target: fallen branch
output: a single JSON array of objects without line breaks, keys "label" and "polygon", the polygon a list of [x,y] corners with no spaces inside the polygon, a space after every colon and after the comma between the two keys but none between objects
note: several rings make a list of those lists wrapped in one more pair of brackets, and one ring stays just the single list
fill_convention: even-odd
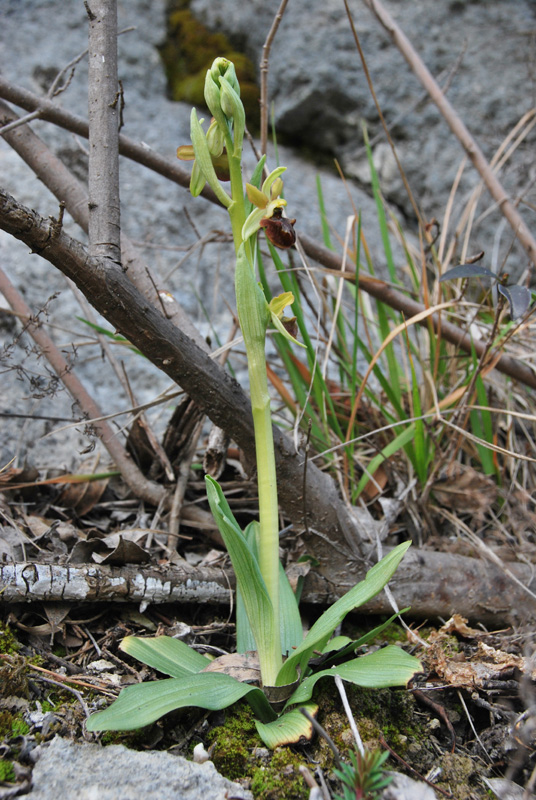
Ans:
[{"label": "fallen branch", "polygon": [[[158,567],[85,565],[77,566],[20,563],[0,565],[0,602],[131,602],[148,604],[181,603],[228,605],[235,582],[231,571],[213,568],[196,568],[189,565]],[[448,618],[455,612],[488,625],[525,624],[536,620],[536,601],[506,576],[500,568],[485,561],[453,554],[410,549],[389,584],[400,608],[411,606],[409,615],[415,618]],[[365,572],[362,566],[352,579],[335,584],[315,572],[310,572],[305,579],[301,602],[329,605],[341,597]],[[384,592],[359,609],[359,613],[392,614],[392,607]],[[508,563],[509,570],[522,582],[528,585],[532,578],[532,569],[525,564]]]}]

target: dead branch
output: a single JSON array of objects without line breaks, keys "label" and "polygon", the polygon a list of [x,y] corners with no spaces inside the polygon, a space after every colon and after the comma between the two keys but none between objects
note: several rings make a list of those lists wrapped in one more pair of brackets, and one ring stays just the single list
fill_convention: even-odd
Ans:
[{"label": "dead branch", "polygon": [[[73,398],[78,404],[83,413],[94,419],[104,416],[100,408],[79,380],[62,354],[39,323],[17,290],[11,283],[5,274],[0,268],[0,291],[15,312],[28,320],[24,327],[37,344]],[[126,483],[137,496],[156,505],[166,498],[167,493],[163,486],[147,479],[132,460],[117,437],[116,433],[105,420],[91,422],[92,427],[115,463]]]},{"label": "dead branch", "polygon": [[86,0],[86,9],[89,21],[88,123],[89,127],[89,165],[88,178],[89,200],[89,253],[93,256],[105,258],[121,264],[120,225],[119,165],[118,141],[121,98],[117,73],[117,0]]},{"label": "dead branch", "polygon": [[[87,190],[65,165],[32,130],[29,125],[22,125],[3,134],[4,138],[59,201],[64,203],[67,211],[84,232],[88,234],[89,218]],[[129,278],[143,295],[158,308],[162,307],[149,273],[149,269],[133,242],[122,231],[121,236],[121,248],[122,264]],[[203,349],[210,352],[207,344],[184,309],[171,294],[166,293],[165,304],[167,317],[179,327]],[[0,100],[0,123],[3,131],[6,124],[22,120],[4,101]]]},{"label": "dead branch", "polygon": [[[87,138],[87,122],[28,91],[7,81],[0,74],[0,96],[27,110],[41,109],[40,117]],[[119,149],[121,154],[153,170],[185,188],[189,187],[190,175],[171,161],[121,135],[119,139]],[[425,310],[423,306],[380,280],[360,274],[360,288],[393,308],[411,316]],[[455,325],[441,321],[438,315],[430,317],[436,331],[440,332],[444,339],[470,354],[473,343],[479,357],[485,345],[481,342],[474,342]],[[494,368],[532,388],[536,388],[536,376],[532,369],[514,358],[502,354]],[[327,249],[310,237],[302,234],[300,241],[306,254],[327,269],[341,271],[340,257]],[[205,187],[202,194],[206,199],[218,204],[213,192]],[[344,268],[349,271],[353,271],[352,265],[348,260]],[[424,326],[428,325],[428,320],[423,320],[420,324]]]},{"label": "dead branch", "polygon": [[519,239],[533,265],[536,266],[536,242],[523,219],[510,199],[488,163],[479,146],[469,131],[400,27],[379,0],[363,0],[389,34],[393,42],[399,49],[410,67],[427,91],[446,121],[453,133],[460,142],[493,198],[511,226],[515,236]]},{"label": "dead branch", "polygon": [[[157,604],[173,602],[219,604],[227,605],[235,582],[232,571],[214,568],[194,568],[189,565],[144,567],[136,566],[113,567],[100,565],[72,566],[26,563],[0,565],[0,602],[140,602]],[[411,607],[409,615],[415,618],[447,618],[456,613],[491,626],[506,624],[524,625],[536,620],[536,601],[511,580],[494,564],[460,555],[410,549],[389,584],[400,608]],[[327,577],[311,572],[305,579],[302,602],[326,605],[332,604],[365,575],[362,567],[354,574],[340,583],[334,583]],[[359,609],[359,613],[390,614],[393,608],[384,592]],[[511,572],[525,585],[529,585],[533,577],[531,568],[523,563],[508,564]]]},{"label": "dead branch", "polygon": [[[120,267],[89,256],[83,245],[55,228],[35,212],[22,206],[6,192],[0,189],[0,228],[24,242],[35,252],[48,260],[75,283],[96,309],[157,366],[182,387],[217,425],[225,429],[242,449],[247,459],[252,459],[254,452],[254,436],[250,402],[240,386],[188,337],[145,299],[130,282]],[[348,571],[348,558],[360,559],[360,542],[369,540],[369,531],[361,530],[354,516],[339,497],[332,478],[310,463],[307,470],[306,490],[309,516],[315,520],[314,527],[323,532],[325,539],[314,537],[311,551],[333,571],[333,564],[336,560],[342,576]],[[303,516],[303,456],[280,430],[274,427],[274,434],[281,506],[294,524],[301,525]]]}]

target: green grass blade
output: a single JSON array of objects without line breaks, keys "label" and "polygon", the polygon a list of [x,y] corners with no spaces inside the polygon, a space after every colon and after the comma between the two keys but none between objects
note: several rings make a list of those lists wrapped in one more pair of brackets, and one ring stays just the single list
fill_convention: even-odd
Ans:
[{"label": "green grass blade", "polygon": [[322,231],[324,245],[331,250],[333,249],[332,243],[331,241],[329,225],[326,211],[323,194],[320,175],[317,174],[316,179],[317,194],[319,206]]},{"label": "green grass blade", "polygon": [[209,659],[198,653],[183,642],[168,636],[162,636],[147,638],[129,636],[124,638],[120,645],[120,649],[138,660],[159,671],[174,678],[179,678],[202,671],[211,663]]},{"label": "green grass blade", "polygon": [[370,478],[382,463],[392,455],[402,448],[405,447],[412,442],[414,435],[414,424],[410,424],[374,458],[373,458],[368,466],[367,471],[361,478],[357,486],[353,495],[353,502],[357,499],[370,479]]},{"label": "green grass blade", "polygon": [[364,579],[355,586],[329,608],[314,624],[300,646],[293,653],[283,665],[277,677],[277,686],[289,684],[296,680],[299,671],[303,676],[310,657],[314,650],[322,650],[331,637],[335,629],[349,612],[365,603],[381,591],[391,578],[411,543],[405,542],[395,548],[369,570]]},{"label": "green grass blade", "polygon": [[314,674],[306,678],[295,691],[288,701],[287,706],[300,704],[310,699],[317,681],[325,677],[334,677],[338,675],[343,679],[362,687],[371,688],[383,688],[395,686],[406,686],[414,674],[422,670],[422,666],[419,660],[395,645],[390,645],[371,653],[357,658]]},{"label": "green grass blade", "polygon": [[213,711],[227,708],[253,691],[264,697],[262,691],[240,682],[228,675],[215,673],[202,673],[182,678],[172,678],[129,686],[122,690],[117,700],[105,710],[93,714],[86,722],[87,731],[132,730],[151,724],[169,712],[186,707],[198,707]]},{"label": "green grass blade", "polygon": [[369,167],[371,178],[371,183],[373,194],[376,204],[377,215],[380,228],[380,232],[387,265],[391,282],[398,283],[398,280],[390,240],[387,220],[383,203],[378,175],[374,163],[372,151],[369,140],[366,127],[363,123],[363,133]]}]

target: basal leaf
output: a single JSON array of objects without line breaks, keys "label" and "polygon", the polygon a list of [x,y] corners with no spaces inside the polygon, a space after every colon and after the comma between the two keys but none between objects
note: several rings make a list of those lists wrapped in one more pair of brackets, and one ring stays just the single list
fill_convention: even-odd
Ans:
[{"label": "basal leaf", "polygon": [[206,476],[207,495],[211,509],[232,562],[246,612],[254,635],[261,664],[264,654],[271,652],[271,643],[279,637],[279,630],[276,629],[272,605],[256,559],[253,555],[243,534],[238,525],[218,484],[210,476]]},{"label": "basal leaf", "polygon": [[338,675],[343,679],[360,686],[370,688],[382,688],[396,686],[406,686],[413,675],[422,669],[420,661],[395,645],[391,645],[371,653],[311,675],[304,680],[289,699],[287,706],[301,704],[310,699],[317,681],[325,677],[334,677]]},{"label": "basal leaf", "polygon": [[[274,749],[279,746],[298,743],[302,740],[310,741],[313,731],[313,725],[297,708],[283,714],[276,720],[267,724],[256,721],[256,728],[262,740],[270,749]],[[308,703],[301,706],[307,710],[311,716],[315,716],[318,710],[318,706],[312,703]]]},{"label": "basal leaf", "polygon": [[262,694],[261,690],[239,682],[225,674],[202,673],[182,678],[172,678],[129,686],[122,690],[117,700],[108,708],[91,716],[86,723],[88,731],[121,730],[132,730],[152,723],[171,711],[190,706],[194,706],[210,710],[220,710],[231,705],[251,692]]},{"label": "basal leaf", "polygon": [[[285,656],[301,643],[303,639],[303,629],[297,600],[282,565],[280,563],[279,576],[279,586],[281,653]],[[237,641],[237,652],[243,653],[256,648],[255,640],[247,616],[240,591],[238,589],[236,599],[236,619]],[[254,557],[258,559],[257,540],[257,531],[259,527],[259,523],[255,521],[248,525],[244,532],[244,536]]]},{"label": "basal leaf", "polygon": [[390,579],[411,543],[406,542],[399,545],[391,551],[368,571],[364,579],[350,590],[327,610],[314,624],[302,643],[284,663],[277,677],[277,686],[291,683],[298,677],[298,670],[303,675],[308,661],[314,650],[322,651],[337,626],[351,610],[365,603],[381,591]]},{"label": "basal leaf", "polygon": [[165,636],[142,638],[129,636],[124,638],[120,645],[120,649],[142,662],[155,669],[174,678],[179,678],[200,672],[212,662],[208,659],[194,650],[184,643],[171,637]]}]

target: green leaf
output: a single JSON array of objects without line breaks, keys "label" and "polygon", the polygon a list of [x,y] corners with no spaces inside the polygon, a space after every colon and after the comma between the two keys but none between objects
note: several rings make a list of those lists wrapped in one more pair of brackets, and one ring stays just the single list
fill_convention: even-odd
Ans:
[{"label": "green leaf", "polygon": [[303,675],[310,657],[314,650],[322,651],[337,626],[351,610],[365,603],[381,591],[391,578],[408,548],[412,542],[406,542],[397,546],[367,572],[365,579],[356,585],[326,611],[314,624],[302,643],[283,665],[277,677],[276,685],[291,684],[298,676],[298,672]]},{"label": "green leaf", "polygon": [[207,495],[211,509],[232,562],[237,581],[237,585],[240,590],[248,618],[255,637],[261,668],[265,654],[271,652],[271,642],[278,640],[279,632],[276,628],[272,605],[256,559],[253,555],[242,533],[217,482],[207,475],[206,479]]},{"label": "green leaf", "polygon": [[140,638],[129,636],[121,642],[120,649],[142,662],[155,669],[174,678],[179,678],[200,672],[212,662],[182,642],[171,637],[165,636],[146,638]]},{"label": "green leaf", "polygon": [[[279,579],[280,622],[281,648],[282,655],[286,655],[299,645],[303,639],[303,629],[297,600],[283,568],[280,563]],[[242,653],[255,649],[255,640],[246,613],[240,591],[237,589],[236,605],[237,652]],[[257,539],[258,522],[254,521],[247,526],[244,535],[254,557],[258,560]]]},{"label": "green leaf", "polygon": [[397,686],[406,686],[414,674],[422,669],[420,661],[395,645],[390,645],[371,653],[351,660],[343,664],[326,669],[305,678],[287,702],[287,706],[300,704],[310,699],[317,681],[325,677],[334,677],[338,675],[345,680],[365,688],[383,688]]},{"label": "green leaf", "polygon": [[182,678],[172,678],[129,686],[122,690],[117,700],[108,708],[91,716],[86,723],[87,731],[122,730],[132,730],[152,723],[171,711],[186,707],[193,706],[211,710],[220,710],[226,708],[252,692],[263,695],[261,690],[242,683],[227,675],[215,673],[202,673]]},{"label": "green leaf", "polygon": [[[262,740],[270,749],[274,749],[279,746],[297,743],[304,739],[308,741],[312,738],[313,730],[312,724],[298,709],[293,710],[283,714],[276,720],[267,724],[256,721],[256,728]],[[312,703],[302,705],[308,712],[311,716],[315,716],[318,710],[318,706]]]}]

